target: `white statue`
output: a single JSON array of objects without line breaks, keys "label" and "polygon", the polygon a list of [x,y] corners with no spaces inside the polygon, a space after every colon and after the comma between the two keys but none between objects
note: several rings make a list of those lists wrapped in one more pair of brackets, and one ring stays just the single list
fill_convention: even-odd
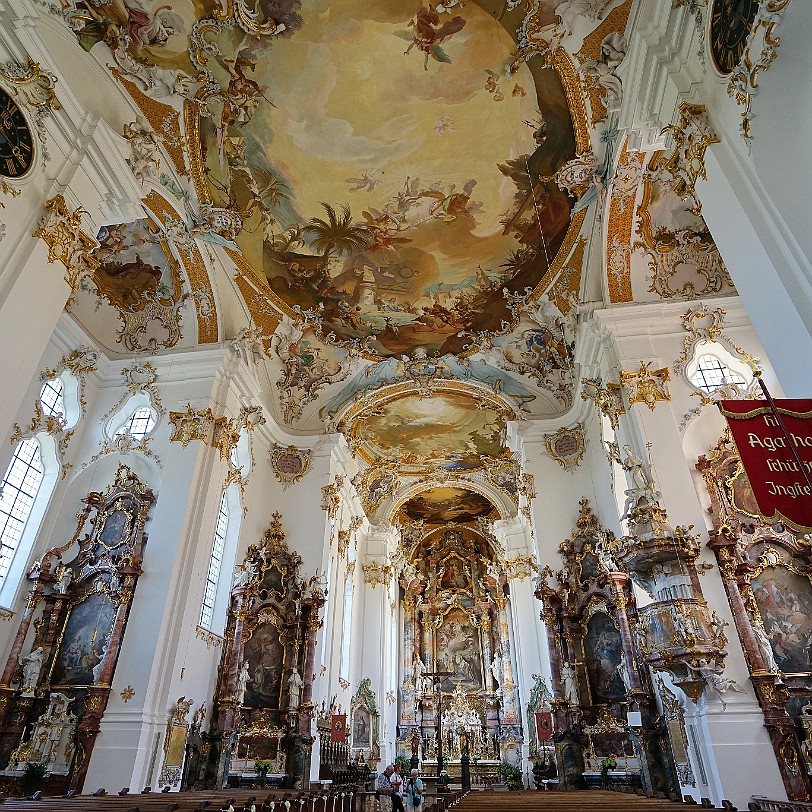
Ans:
[{"label": "white statue", "polygon": [[631,444],[627,444],[622,448],[626,454],[625,458],[621,462],[623,469],[630,474],[634,489],[653,493],[654,488],[650,465],[634,453]]},{"label": "white statue", "polygon": [[131,157],[126,161],[136,179],[142,184],[148,179],[153,179],[157,177],[160,169],[160,149],[161,143],[157,134],[151,130],[145,121],[136,121],[123,126],[123,134],[130,144]]},{"label": "white statue", "polygon": [[689,666],[692,670],[696,672],[703,678],[710,693],[719,699],[724,709],[726,708],[726,703],[724,702],[723,695],[730,690],[743,693],[744,689],[733,679],[722,676],[721,672],[721,668],[714,660],[700,659],[697,666]]},{"label": "white statue", "polygon": [[772,646],[770,640],[762,623],[754,622],[751,625],[764,665],[766,671],[770,673],[781,673],[781,672],[776,662]]},{"label": "white statue", "polygon": [[609,550],[605,540],[601,540],[596,546],[596,553],[602,568],[608,573],[620,571],[620,568]]},{"label": "white statue", "polygon": [[494,679],[500,689],[502,686],[504,676],[503,667],[503,659],[501,656],[499,647],[497,648],[494,655],[490,668]]},{"label": "white statue", "polygon": [[617,106],[620,101],[622,93],[622,86],[620,78],[614,72],[626,56],[627,44],[624,36],[616,31],[607,35],[602,42],[599,59],[588,59],[582,64],[581,71],[596,85],[606,89],[606,106],[610,111]]},{"label": "white statue", "polygon": [[728,624],[723,620],[719,616],[715,610],[713,610],[710,617],[712,632],[713,630],[714,637],[718,638],[724,634],[724,629]]},{"label": "white statue", "polygon": [[241,566],[235,567],[232,584],[232,588],[242,587],[245,586],[253,580],[257,573],[256,565],[249,559]]},{"label": "white statue", "polygon": [[40,646],[33,650],[26,656],[19,659],[19,663],[23,670],[22,683],[21,687],[22,691],[22,696],[34,696],[34,691],[38,685],[39,677],[44,658],[44,649]]},{"label": "white statue", "polygon": [[425,674],[427,669],[421,657],[415,654],[413,665],[413,682],[416,691],[426,693],[431,692],[431,680]]},{"label": "white statue", "polygon": [[562,20],[556,29],[559,36],[565,36],[573,33],[574,24],[582,17],[592,21],[601,19],[608,6],[611,5],[612,0],[563,0],[555,7],[555,14]]},{"label": "white statue", "polygon": [[578,705],[579,701],[577,683],[577,676],[575,668],[572,664],[567,662],[563,664],[561,674],[563,686],[564,697],[565,701],[572,705]]},{"label": "white statue", "polygon": [[240,705],[244,702],[246,689],[250,681],[249,672],[249,664],[247,660],[245,660],[237,678],[236,689],[236,695],[237,701]]},{"label": "white statue", "polygon": [[62,565],[58,571],[58,580],[54,587],[55,592],[62,595],[66,594],[68,588],[73,578],[73,571],[69,567]]},{"label": "white statue", "polygon": [[303,680],[296,667],[294,667],[291,672],[288,682],[288,694],[289,698],[288,705],[288,710],[294,710],[298,708],[300,704],[303,684]]}]

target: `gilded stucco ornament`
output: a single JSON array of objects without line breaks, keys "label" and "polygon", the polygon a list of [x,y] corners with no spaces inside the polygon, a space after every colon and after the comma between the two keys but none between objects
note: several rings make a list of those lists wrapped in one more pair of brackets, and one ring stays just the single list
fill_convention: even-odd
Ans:
[{"label": "gilded stucco ornament", "polygon": [[600,377],[591,379],[583,378],[582,383],[581,396],[582,400],[590,400],[594,402],[603,415],[609,418],[613,428],[617,430],[619,423],[619,415],[625,413],[625,408],[622,400],[620,384],[609,382],[604,386],[602,379]]},{"label": "gilded stucco ornament", "polygon": [[183,412],[170,411],[169,420],[172,428],[169,442],[180,442],[185,449],[193,440],[207,442],[214,420],[210,407],[199,411],[192,409],[191,404],[187,404],[187,409]]},{"label": "gilded stucco ornament", "polygon": [[270,459],[271,467],[278,481],[283,484],[283,489],[300,481],[309,470],[311,457],[311,451],[307,449],[300,449],[291,445],[286,447],[275,443],[270,451]]},{"label": "gilded stucco ornament", "polygon": [[344,476],[338,474],[332,483],[326,486],[322,486],[322,501],[321,508],[327,512],[329,519],[335,519],[338,514],[341,502],[341,497],[340,492],[344,482]]},{"label": "gilded stucco ornament", "polygon": [[89,254],[98,246],[98,242],[80,229],[82,218],[85,212],[80,208],[71,211],[62,195],[57,195],[45,202],[45,211],[37,229],[33,232],[33,236],[41,238],[48,246],[48,261],[52,263],[58,261],[62,263],[66,269],[65,280],[73,291],[77,290],[82,277],[91,275],[98,267],[98,262]]},{"label": "gilded stucco ornament", "polygon": [[682,101],[679,107],[679,118],[677,124],[666,127],[662,132],[670,134],[674,142],[674,149],[662,166],[674,176],[674,191],[685,200],[690,200],[692,204],[690,211],[697,216],[701,215],[702,206],[695,192],[696,180],[707,179],[704,158],[708,145],[720,142],[710,122],[705,106]]},{"label": "gilded stucco ornament", "polygon": [[670,402],[671,398],[667,383],[670,379],[670,372],[668,368],[650,370],[654,361],[646,362],[641,361],[639,370],[632,372],[620,370],[621,384],[627,391],[630,406],[636,403],[643,403],[653,412],[657,402],[663,401]]},{"label": "gilded stucco ornament", "polygon": [[744,55],[730,76],[727,86],[727,93],[742,108],[740,130],[743,137],[749,141],[753,137],[751,132],[753,99],[760,87],[758,79],[760,73],[767,72],[777,57],[780,39],[776,31],[791,0],[764,0],[759,5]]},{"label": "gilded stucco ornament", "polygon": [[373,514],[381,504],[398,490],[401,484],[397,474],[386,465],[370,466],[355,477],[353,482],[361,498],[365,512],[369,515]]},{"label": "gilded stucco ornament", "polygon": [[558,463],[565,470],[569,470],[577,466],[583,458],[587,440],[582,424],[578,423],[571,428],[561,427],[553,434],[545,434],[544,438],[548,455]]},{"label": "gilded stucco ornament", "polygon": [[364,582],[371,585],[373,589],[379,584],[388,585],[393,575],[393,567],[387,562],[382,563],[378,562],[371,562],[362,564],[363,572]]},{"label": "gilded stucco ornament", "polygon": [[195,636],[206,644],[207,649],[210,649],[214,647],[221,648],[224,642],[224,638],[198,625],[195,630]]}]

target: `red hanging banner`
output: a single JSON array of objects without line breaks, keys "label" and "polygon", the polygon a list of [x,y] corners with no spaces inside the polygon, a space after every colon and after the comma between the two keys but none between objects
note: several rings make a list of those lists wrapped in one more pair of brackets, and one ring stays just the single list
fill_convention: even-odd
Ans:
[{"label": "red hanging banner", "polygon": [[540,743],[552,740],[553,734],[552,713],[548,711],[543,712],[536,712],[535,716],[538,740]]},{"label": "red hanging banner", "polygon": [[333,714],[331,718],[331,742],[340,743],[344,743],[346,740],[346,715]]},{"label": "red hanging banner", "polygon": [[784,521],[797,530],[803,532],[812,532],[812,412],[812,399],[795,400],[779,399],[773,401],[780,420],[767,401],[753,400],[725,400],[720,402],[720,409],[726,419],[761,514],[767,522]]}]

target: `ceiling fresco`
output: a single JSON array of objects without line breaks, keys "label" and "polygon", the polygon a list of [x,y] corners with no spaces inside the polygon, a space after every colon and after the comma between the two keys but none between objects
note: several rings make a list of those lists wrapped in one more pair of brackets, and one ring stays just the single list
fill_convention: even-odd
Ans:
[{"label": "ceiling fresco", "polygon": [[487,405],[467,394],[451,391],[440,391],[424,394],[408,394],[371,408],[355,417],[349,432],[353,446],[367,462],[378,464],[387,463],[394,466],[404,475],[424,475],[441,470],[460,472],[474,471],[482,467],[484,457],[496,458],[502,455],[506,415],[503,410]]},{"label": "ceiling fresco", "polygon": [[[107,347],[117,352],[168,349],[177,346],[182,338],[182,308],[189,296],[183,293],[184,279],[180,264],[173,255],[166,235],[153,220],[139,219],[131,222],[103,226],[97,234],[98,246],[89,254],[94,265],[93,274],[85,279],[69,305],[70,310],[84,325],[94,325],[99,337]],[[101,320],[95,316],[104,303],[109,307]],[[114,313],[118,321],[111,318]]]},{"label": "ceiling fresco", "polygon": [[401,522],[422,521],[427,525],[439,525],[451,523],[471,523],[480,518],[499,519],[499,512],[495,507],[484,495],[467,489],[455,487],[437,487],[423,492],[405,502],[401,507],[398,514]]},{"label": "ceiling fresco", "polygon": [[411,9],[398,0],[359,5],[357,0],[313,0],[271,45],[234,29],[206,30],[205,68],[225,92],[224,102],[199,121],[201,190],[216,206],[237,208],[242,217],[242,231],[235,237],[243,258],[287,309],[315,310],[337,341],[358,341],[380,356],[408,353],[421,346],[431,353],[459,352],[472,333],[502,331],[511,318],[502,288],[515,292],[536,287],[555,258],[570,226],[570,200],[550,178],[574,154],[575,140],[564,90],[555,69],[533,70],[521,63],[503,91],[504,68],[516,44],[503,26],[473,2],[440,14],[421,6]]},{"label": "ceiling fresco", "polygon": [[[674,192],[673,179],[658,162],[664,155],[633,153],[612,130],[621,93],[630,0],[456,0],[430,5],[414,0],[66,0],[59,11],[85,51],[111,70],[162,142],[163,162],[143,201],[167,192],[176,210],[102,231],[94,286],[77,292],[73,313],[86,325],[99,309],[115,351],[161,349],[243,336],[265,370],[259,377],[278,423],[297,433],[343,432],[361,464],[356,480],[370,515],[421,479],[425,491],[398,510],[402,523],[463,524],[501,515],[486,497],[465,487],[489,488],[498,504],[527,512],[532,487],[515,472],[505,443],[507,420],[561,417],[578,401],[577,333],[580,302],[601,296],[594,276],[607,272],[612,301],[701,296],[730,291],[728,276],[703,221]],[[609,214],[606,263],[592,253],[593,218]],[[215,288],[229,317],[227,335],[219,336]],[[201,290],[201,279],[228,272],[228,283]]]}]

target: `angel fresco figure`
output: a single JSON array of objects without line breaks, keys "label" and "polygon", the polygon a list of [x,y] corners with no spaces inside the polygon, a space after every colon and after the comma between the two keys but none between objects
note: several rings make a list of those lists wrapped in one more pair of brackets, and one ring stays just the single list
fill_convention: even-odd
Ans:
[{"label": "angel fresco figure", "polygon": [[424,70],[428,71],[428,62],[429,56],[439,62],[451,63],[451,59],[440,45],[464,27],[466,22],[461,16],[455,16],[440,25],[440,16],[435,7],[429,3],[428,7],[421,6],[415,18],[409,22],[409,26],[414,27],[414,34],[408,32],[400,36],[412,40],[403,55],[408,55],[415,46],[424,53]]}]

